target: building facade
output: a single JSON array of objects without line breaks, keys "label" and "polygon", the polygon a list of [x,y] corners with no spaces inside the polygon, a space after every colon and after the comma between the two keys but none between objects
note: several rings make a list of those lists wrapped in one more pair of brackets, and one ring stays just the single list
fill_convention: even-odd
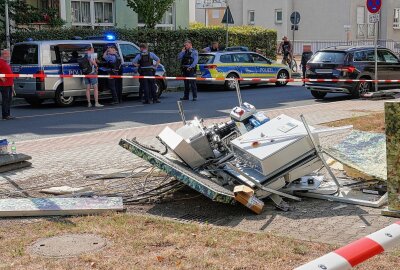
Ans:
[{"label": "building facade", "polygon": [[[228,0],[229,5],[236,25],[255,25],[277,30],[279,37],[286,35],[291,39],[302,40],[373,40],[375,36],[374,24],[368,22],[368,13],[365,0],[278,0]],[[385,40],[395,40],[400,41],[400,0],[385,0],[382,5],[381,14],[381,21],[378,25],[378,39]],[[196,21],[201,22],[207,25],[220,25],[225,10],[212,10],[196,9]],[[292,31],[292,25],[290,21],[290,16],[293,11],[299,11],[301,18],[297,31]]]},{"label": "building facade", "polygon": [[[143,22],[138,14],[132,11],[127,5],[127,0],[26,0],[27,3],[40,9],[46,9],[51,8],[59,11],[59,16],[66,22],[65,27],[73,27],[94,28],[103,27],[134,28],[144,26]],[[189,0],[175,0],[173,6],[167,11],[162,20],[156,27],[170,29],[189,28]]]}]

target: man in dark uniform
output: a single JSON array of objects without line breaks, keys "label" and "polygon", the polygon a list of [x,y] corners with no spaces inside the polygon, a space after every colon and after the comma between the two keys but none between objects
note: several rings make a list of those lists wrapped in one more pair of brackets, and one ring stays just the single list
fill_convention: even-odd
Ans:
[{"label": "man in dark uniform", "polygon": [[[160,63],[160,59],[152,52],[148,52],[148,48],[147,44],[140,44],[139,46],[141,53],[137,55],[133,61],[134,65],[139,68],[139,76],[155,76],[155,72],[157,68]],[[144,99],[143,104],[149,104],[151,98],[154,103],[160,103],[157,96],[156,89],[155,79],[139,79],[140,85],[140,89],[144,94]],[[154,66],[153,61],[156,61],[155,65]]]},{"label": "man in dark uniform", "polygon": [[[184,42],[184,47],[177,57],[181,61],[181,65],[182,73],[184,77],[196,77],[196,69],[198,62],[198,54],[197,50],[193,49],[191,40],[188,40]],[[197,101],[197,86],[195,80],[184,80],[185,88],[184,93],[184,97],[181,98],[181,100],[189,100],[190,88],[192,91],[193,101]]]},{"label": "man in dark uniform", "polygon": [[[106,67],[101,68],[110,75],[118,75],[119,71],[121,67],[121,60],[119,56],[116,48],[115,45],[110,45],[104,53],[103,55],[103,59],[104,59],[106,63]],[[108,86],[110,90],[112,95],[113,101],[111,104],[117,104],[121,102],[122,98],[122,91],[117,91],[117,84],[116,79],[112,78],[108,78]]]}]

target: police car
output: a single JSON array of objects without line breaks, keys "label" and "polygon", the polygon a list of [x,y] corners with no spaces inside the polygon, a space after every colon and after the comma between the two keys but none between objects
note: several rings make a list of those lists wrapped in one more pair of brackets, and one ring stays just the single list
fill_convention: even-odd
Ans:
[{"label": "police car", "polygon": [[[274,61],[254,52],[239,51],[233,52],[220,51],[222,52],[200,53],[199,56],[199,60],[197,70],[197,78],[262,78],[289,79],[291,76],[291,70],[285,65],[277,63]],[[235,90],[235,83],[231,80],[227,81],[219,80],[217,81],[197,81],[197,84],[222,85],[228,90]],[[256,84],[261,83],[256,81],[241,81],[240,84]],[[288,83],[278,81],[275,85],[283,86]]]},{"label": "police car", "polygon": [[[108,46],[115,46],[121,58],[121,75],[131,76],[138,75],[138,69],[133,65],[132,60],[140,51],[136,45],[130,42],[120,40],[116,40],[114,36],[108,35],[104,37],[89,37],[84,40],[77,38],[74,40],[58,40],[36,41],[30,40],[16,44],[13,50],[11,60],[11,66],[14,74],[20,74],[72,75],[81,75],[82,71],[79,65],[79,61],[85,54],[88,47],[93,47],[98,57],[100,68],[106,64],[101,57]],[[47,99],[54,99],[57,105],[62,106],[68,106],[73,104],[76,99],[85,98],[86,88],[83,78],[36,77],[38,78],[16,78],[14,81],[14,86],[17,97],[24,98],[30,105],[38,105]],[[122,92],[123,96],[138,96],[139,92],[139,80],[130,78],[122,78]],[[107,87],[107,79],[101,78],[99,82],[100,97],[108,97],[111,95],[110,91]],[[157,95],[160,96],[163,90],[167,89],[167,83],[165,79],[156,79]],[[162,77],[166,75],[166,71],[163,65],[159,65],[156,71],[156,76]]]}]

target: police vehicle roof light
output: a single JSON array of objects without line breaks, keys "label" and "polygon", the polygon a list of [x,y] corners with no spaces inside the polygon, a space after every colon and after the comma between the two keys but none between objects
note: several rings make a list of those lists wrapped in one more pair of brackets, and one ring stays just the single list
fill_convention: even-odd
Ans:
[{"label": "police vehicle roof light", "polygon": [[107,38],[105,39],[109,41],[113,41],[117,38],[114,37],[116,36],[111,34],[106,34],[105,38]]},{"label": "police vehicle roof light", "polygon": [[32,38],[27,38],[26,41],[34,41],[34,39]]}]

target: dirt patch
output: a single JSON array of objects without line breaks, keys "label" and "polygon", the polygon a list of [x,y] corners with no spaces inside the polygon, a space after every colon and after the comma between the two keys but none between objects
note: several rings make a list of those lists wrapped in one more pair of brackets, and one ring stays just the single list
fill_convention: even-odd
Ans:
[{"label": "dirt patch", "polygon": [[365,116],[354,117],[346,119],[336,121],[322,124],[323,125],[331,126],[332,127],[336,127],[348,125],[353,125],[354,129],[370,132],[384,133],[385,131],[385,121],[384,114],[383,112],[381,113],[375,113]]},{"label": "dirt patch", "polygon": [[[0,228],[0,251],[1,257],[0,268],[9,269],[125,269],[292,269],[333,250],[335,246],[305,241],[300,241],[284,237],[278,237],[270,233],[248,233],[230,229],[222,229],[209,225],[185,224],[144,216],[134,216],[126,214],[111,214],[99,216],[79,217],[64,219],[48,219],[41,222],[5,228]],[[78,257],[58,259],[41,257],[32,257],[26,252],[29,245],[40,238],[70,234],[96,234],[114,243],[98,252],[82,255]],[[377,256],[357,269],[393,269],[394,265],[400,265],[400,257],[398,251]]]}]

